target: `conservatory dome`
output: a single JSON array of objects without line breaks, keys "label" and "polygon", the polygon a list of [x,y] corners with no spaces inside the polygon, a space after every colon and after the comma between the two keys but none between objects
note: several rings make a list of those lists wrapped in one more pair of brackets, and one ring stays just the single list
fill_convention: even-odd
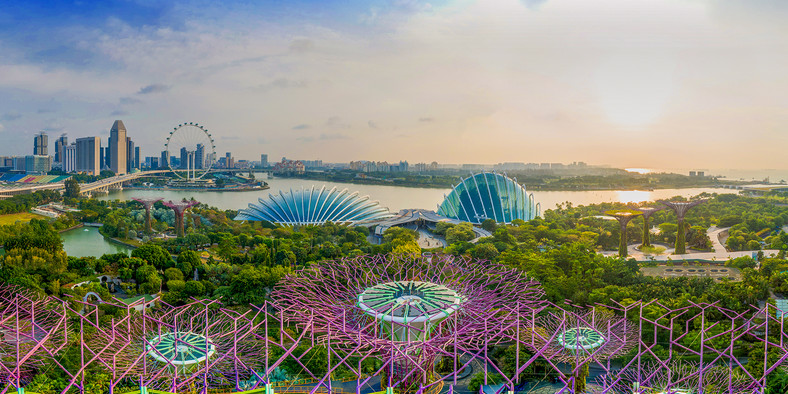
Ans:
[{"label": "conservatory dome", "polygon": [[516,180],[502,174],[482,172],[465,178],[457,185],[453,189],[440,205],[437,213],[443,216],[475,224],[479,224],[488,219],[492,219],[499,223],[510,223],[515,219],[530,220],[540,215],[540,204],[535,203],[533,194],[528,194],[523,186],[518,184]]},{"label": "conservatory dome", "polygon": [[347,189],[339,190],[335,187],[330,189],[323,187],[316,190],[314,186],[309,189],[292,190],[288,193],[280,191],[279,194],[270,194],[268,199],[259,198],[257,203],[250,203],[248,208],[240,210],[235,220],[261,221],[267,221],[288,226],[301,225],[317,225],[329,222],[351,225],[386,219],[393,216],[387,208],[380,206],[377,201],[370,201],[368,196],[359,197],[358,192],[350,193]]}]

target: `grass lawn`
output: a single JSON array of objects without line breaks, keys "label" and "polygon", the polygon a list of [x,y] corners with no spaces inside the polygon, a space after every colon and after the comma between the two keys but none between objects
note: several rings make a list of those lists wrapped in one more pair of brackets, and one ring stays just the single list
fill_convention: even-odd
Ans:
[{"label": "grass lawn", "polygon": [[42,219],[47,217],[27,212],[23,213],[10,214],[4,215],[0,215],[0,225],[10,225],[16,223],[16,221],[27,222],[33,219]]}]

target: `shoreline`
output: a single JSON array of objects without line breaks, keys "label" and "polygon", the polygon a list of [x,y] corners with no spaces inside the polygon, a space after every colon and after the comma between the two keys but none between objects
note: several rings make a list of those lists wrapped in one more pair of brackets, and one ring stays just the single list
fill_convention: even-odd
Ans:
[{"label": "shoreline", "polygon": [[[673,189],[688,189],[701,188],[724,189],[723,185],[719,184],[711,185],[689,185],[675,186],[671,185],[661,186],[655,186],[646,188],[628,187],[588,187],[584,188],[548,187],[524,184],[527,191],[546,191],[575,192],[598,191],[649,191]],[[452,186],[439,185],[435,184],[421,184],[365,181],[351,180],[337,180],[307,177],[287,176],[277,176],[267,180],[286,179],[294,179],[312,181],[363,185],[401,187],[413,188],[436,189],[451,189]]]},{"label": "shoreline", "polygon": [[266,185],[258,188],[233,188],[229,189],[207,188],[183,188],[161,187],[138,187],[132,186],[124,187],[123,190],[152,190],[175,191],[186,191],[209,192],[239,192],[258,191],[270,189],[270,186]]}]

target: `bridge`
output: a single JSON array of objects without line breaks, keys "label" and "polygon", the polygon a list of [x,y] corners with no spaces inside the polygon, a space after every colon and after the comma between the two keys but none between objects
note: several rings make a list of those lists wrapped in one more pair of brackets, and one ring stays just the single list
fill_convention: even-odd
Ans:
[{"label": "bridge", "polygon": [[[172,172],[168,170],[159,170],[141,171],[112,177],[99,180],[95,182],[84,184],[80,184],[80,194],[90,196],[96,193],[105,193],[110,191],[108,190],[122,189],[122,184],[144,177],[156,175]],[[29,185],[25,184],[21,185],[10,185],[0,189],[0,200],[5,199],[22,194],[29,194],[41,190],[57,190],[62,193],[65,189],[64,183],[55,183],[51,184],[39,184]]]},{"label": "bridge", "polygon": [[155,175],[172,172],[169,170],[151,170],[147,171],[141,171],[102,179],[95,182],[84,184],[80,184],[80,195],[92,196],[95,193],[107,193],[111,190],[117,190],[122,189],[123,184],[140,178]]}]

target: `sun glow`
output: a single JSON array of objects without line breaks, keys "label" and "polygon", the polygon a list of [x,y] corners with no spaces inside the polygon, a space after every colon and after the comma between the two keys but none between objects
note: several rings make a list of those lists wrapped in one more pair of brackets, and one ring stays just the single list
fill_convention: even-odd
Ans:
[{"label": "sun glow", "polygon": [[633,173],[643,174],[647,174],[652,172],[652,170],[647,168],[626,168],[625,171]]},{"label": "sun glow", "polygon": [[611,122],[624,127],[639,128],[655,122],[661,117],[669,100],[673,94],[673,86],[674,82],[672,60],[653,55],[644,55],[624,54],[611,56],[599,64],[596,76],[596,91],[601,109]]},{"label": "sun glow", "polygon": [[632,203],[638,203],[652,200],[652,192],[646,191],[630,190],[632,191],[616,191],[617,201],[625,204]]}]

